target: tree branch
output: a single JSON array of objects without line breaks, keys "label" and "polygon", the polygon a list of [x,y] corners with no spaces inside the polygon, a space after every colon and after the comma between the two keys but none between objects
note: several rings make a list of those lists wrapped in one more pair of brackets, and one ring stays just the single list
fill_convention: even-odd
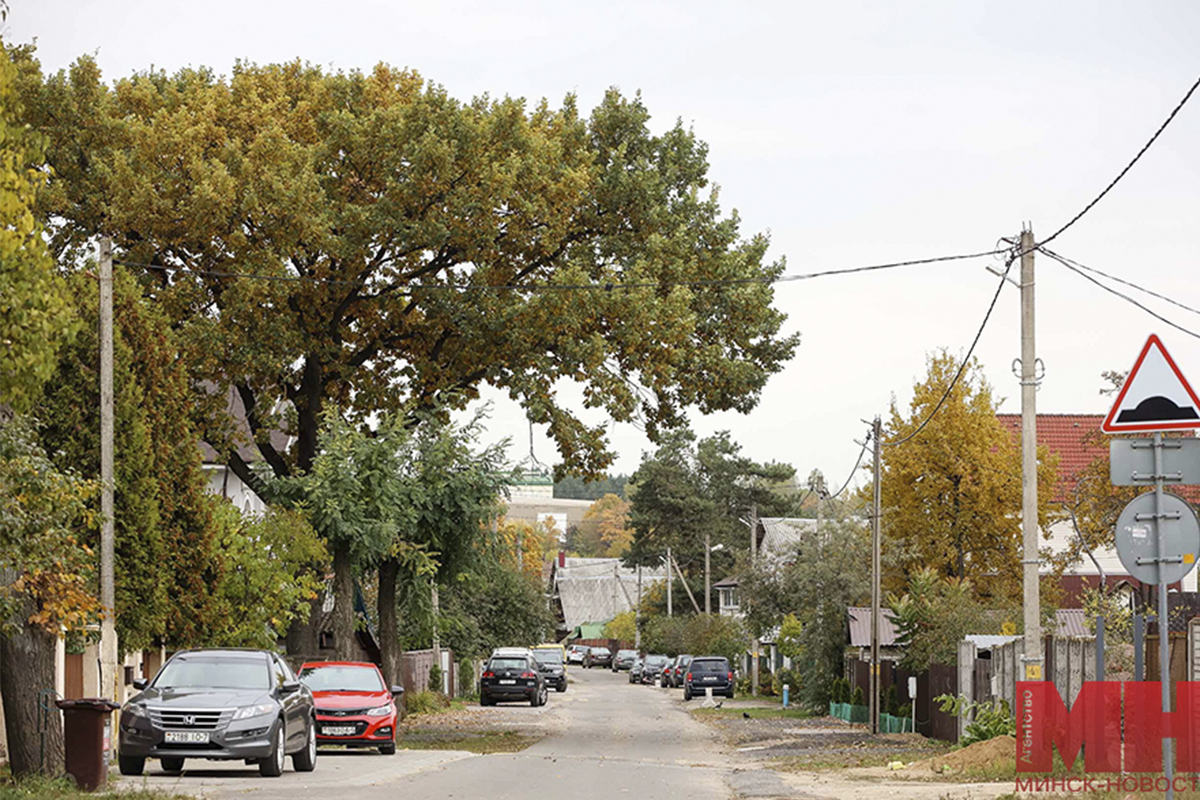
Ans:
[{"label": "tree branch", "polygon": [[278,477],[289,477],[290,469],[284,458],[274,448],[269,435],[260,437],[259,433],[262,429],[262,423],[257,413],[257,400],[253,391],[247,384],[239,383],[236,388],[243,404],[247,423],[257,448],[267,463]]}]

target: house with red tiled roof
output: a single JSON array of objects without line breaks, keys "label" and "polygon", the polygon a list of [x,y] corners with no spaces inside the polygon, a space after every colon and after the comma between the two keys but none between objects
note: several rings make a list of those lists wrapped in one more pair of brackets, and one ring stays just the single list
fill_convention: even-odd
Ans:
[{"label": "house with red tiled roof", "polygon": [[[1037,414],[1037,443],[1059,457],[1058,474],[1051,502],[1060,507],[1073,503],[1079,479],[1086,469],[1100,459],[1108,459],[1109,437],[1101,433],[1100,428],[1105,416],[1101,414]],[[1107,585],[1140,593],[1142,585],[1127,573],[1114,548],[1110,546],[1089,555],[1080,549],[1072,522],[1068,516],[1051,524],[1048,539],[1043,539],[1046,547],[1056,554],[1077,554],[1062,579],[1063,607],[1080,607],[1082,593],[1086,586],[1099,586],[1101,570]],[[997,420],[1019,443],[1022,427],[1021,414],[997,414]],[[1175,584],[1173,589],[1191,592],[1197,591],[1197,570],[1193,570],[1182,582],[1182,586]]]}]

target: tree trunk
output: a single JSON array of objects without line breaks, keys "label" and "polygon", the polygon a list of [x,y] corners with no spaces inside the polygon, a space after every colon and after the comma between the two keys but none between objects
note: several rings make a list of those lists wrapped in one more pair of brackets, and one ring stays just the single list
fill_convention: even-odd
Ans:
[{"label": "tree trunk", "polygon": [[[294,401],[297,414],[296,466],[301,473],[310,472],[316,456],[322,403],[321,364],[315,356],[310,355],[306,358],[300,386]],[[322,606],[324,597],[319,597],[311,602],[308,620],[295,619],[289,628],[286,639],[288,654],[309,657],[319,657],[319,639],[323,623]],[[340,641],[345,635],[335,626],[335,640]],[[350,594],[351,602],[350,620],[353,624],[352,600],[353,593],[351,582]],[[339,611],[335,606],[334,615],[335,622]],[[338,597],[335,581],[335,599]],[[350,637],[353,644],[352,627]],[[342,646],[338,642],[339,653]]]},{"label": "tree trunk", "polygon": [[400,683],[400,645],[398,635],[396,585],[399,568],[399,562],[395,559],[385,559],[379,566],[378,602],[379,642],[381,653],[381,670],[389,687]]},{"label": "tree trunk", "polygon": [[[9,764],[13,775],[17,777],[35,773],[54,775],[61,774],[65,768],[62,714],[54,705],[56,636],[26,623],[8,637],[0,637],[0,693],[2,697],[8,745]],[[39,703],[49,705],[51,710],[39,709]],[[52,693],[41,694],[44,689]]]},{"label": "tree trunk", "polygon": [[357,653],[355,627],[353,571],[349,546],[343,543],[334,543],[333,552],[334,582],[334,599],[333,620],[334,640],[337,658],[344,661],[358,660]]},{"label": "tree trunk", "polygon": [[318,597],[312,601],[308,601],[309,611],[307,618],[297,618],[292,621],[286,635],[286,645],[287,653],[292,656],[302,657],[306,660],[320,660],[320,647],[319,638],[323,616],[322,610],[325,594],[323,589],[318,591]]}]

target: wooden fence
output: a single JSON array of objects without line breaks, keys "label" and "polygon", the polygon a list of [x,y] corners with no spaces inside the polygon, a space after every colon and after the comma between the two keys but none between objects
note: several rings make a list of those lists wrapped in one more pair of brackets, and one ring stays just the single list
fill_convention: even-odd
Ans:
[{"label": "wooden fence", "polygon": [[[430,670],[434,663],[434,650],[407,651],[400,656],[400,681],[407,694],[430,689],[429,680]],[[453,655],[453,651],[443,648],[441,652],[443,657],[443,686],[435,688],[451,697],[456,696],[458,684],[458,666]]]}]

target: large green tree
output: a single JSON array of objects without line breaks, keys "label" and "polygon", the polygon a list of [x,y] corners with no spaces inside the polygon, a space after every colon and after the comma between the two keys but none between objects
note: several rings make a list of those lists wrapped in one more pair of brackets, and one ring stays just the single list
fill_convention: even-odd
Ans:
[{"label": "large green tree", "polygon": [[[67,255],[97,233],[111,234],[126,266],[147,276],[146,292],[166,309],[212,381],[237,388],[265,463],[281,478],[313,467],[322,408],[334,403],[350,416],[462,406],[491,384],[523,403],[533,422],[547,424],[563,456],[562,470],[598,474],[612,462],[604,425],[589,426],[559,401],[554,384],[564,378],[585,384],[585,401],[618,421],[641,420],[651,437],[683,421],[686,409],[750,411],[769,377],[792,355],[798,339],[779,335],[784,316],[772,307],[772,280],[784,266],[765,262],[766,237],[741,238],[737,214],[724,216],[708,178],[707,147],[680,124],[655,135],[642,101],[610,91],[587,119],[569,96],[558,109],[513,98],[459,101],[413,72],[380,65],[369,73],[328,73],[308,64],[237,65],[227,79],[204,69],[139,73],[106,87],[93,60],[84,57],[68,71],[44,78],[30,49],[17,49],[28,121],[50,135],[49,162],[55,171],[40,209],[53,221],[54,251]],[[269,491],[230,446],[229,465],[254,487]],[[266,434],[278,426],[293,434],[291,449],[281,453]]]},{"label": "large green tree", "polygon": [[24,124],[17,88],[18,71],[6,51],[0,53],[0,404],[20,412],[28,411],[40,396],[42,386],[54,370],[58,350],[77,329],[65,287],[44,239],[42,225],[34,213],[35,198],[47,180],[44,166],[45,138]]},{"label": "large green tree", "polygon": [[754,507],[761,516],[787,516],[796,509],[796,497],[791,490],[794,467],[776,462],[758,463],[744,455],[726,431],[698,441],[690,431],[672,432],[653,454],[648,454],[631,480],[631,523],[636,533],[627,560],[629,564],[656,565],[662,563],[667,546],[689,578],[689,584],[700,589],[700,605],[704,605],[702,593],[705,543],[717,549],[711,555],[713,578],[718,578],[734,568],[739,556],[750,552],[750,531],[745,522]]},{"label": "large green tree", "polygon": [[[899,590],[913,573],[931,566],[944,576],[979,578],[974,587],[1004,596],[1020,590],[1022,480],[1019,440],[1002,427],[996,416],[998,404],[976,361],[969,364],[935,416],[916,437],[897,445],[929,417],[957,373],[961,362],[943,350],[928,357],[928,375],[916,385],[906,414],[894,402],[884,432],[882,459],[882,499],[885,542],[905,554],[892,586]],[[1047,531],[1058,458],[1039,447],[1039,524]]]}]

